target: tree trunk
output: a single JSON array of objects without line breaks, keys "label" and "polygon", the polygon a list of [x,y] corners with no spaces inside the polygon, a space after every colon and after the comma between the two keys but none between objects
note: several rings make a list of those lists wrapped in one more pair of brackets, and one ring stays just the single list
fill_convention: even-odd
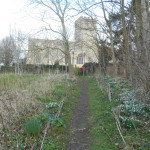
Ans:
[{"label": "tree trunk", "polygon": [[114,50],[114,46],[113,35],[111,21],[106,18],[105,8],[104,5],[103,0],[101,0],[102,4],[103,14],[104,14],[104,18],[109,29],[110,36],[111,46],[112,58],[113,64],[114,76],[117,76],[117,64]]},{"label": "tree trunk", "polygon": [[65,53],[65,58],[67,59],[66,62],[67,60],[66,64],[67,62],[69,69],[69,75],[71,78],[72,74],[72,69],[71,58],[69,44],[68,38],[66,30],[66,27],[63,19],[61,19],[62,26],[63,30],[63,40],[65,51],[64,49]]},{"label": "tree trunk", "polygon": [[141,5],[142,9],[142,17],[143,21],[142,19],[143,23],[143,49],[142,53],[141,57],[142,55],[142,60],[145,65],[148,66],[150,65],[149,63],[150,55],[150,21],[149,6],[149,1],[147,0],[142,0],[141,4],[142,6]]},{"label": "tree trunk", "polygon": [[131,68],[129,67],[131,67],[130,58],[129,44],[128,40],[128,36],[126,26],[125,15],[124,4],[124,0],[121,0],[121,4],[122,18],[123,32],[123,37],[124,41],[123,45],[125,54],[125,59],[126,73],[126,78],[129,79],[130,79]]},{"label": "tree trunk", "polygon": [[114,74],[115,78],[117,75],[117,64],[114,50],[114,43],[113,39],[112,30],[111,21],[109,25],[110,33],[110,38],[111,44],[112,58],[113,64]]},{"label": "tree trunk", "polygon": [[141,4],[141,0],[137,0],[135,1],[136,5],[136,44],[138,55],[138,59],[141,59],[142,47],[143,40],[142,35],[142,27],[143,29],[142,20],[142,11]]}]

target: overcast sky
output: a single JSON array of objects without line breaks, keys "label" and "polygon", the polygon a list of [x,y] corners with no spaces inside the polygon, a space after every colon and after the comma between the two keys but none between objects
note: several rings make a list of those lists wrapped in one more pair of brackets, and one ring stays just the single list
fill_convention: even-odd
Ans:
[{"label": "overcast sky", "polygon": [[1,1],[0,10],[0,20],[1,18],[0,27],[0,39],[4,38],[5,36],[9,35],[10,31],[10,29],[13,30],[20,30],[26,34],[30,32],[34,29],[36,29],[40,27],[40,22],[36,20],[37,19],[30,17],[32,16],[31,13],[32,13],[30,9],[30,8],[27,7],[27,1],[25,0],[3,0]]},{"label": "overcast sky", "polygon": [[[20,30],[25,34],[32,34],[37,32],[43,24],[40,20],[37,19],[37,15],[35,18],[36,11],[40,11],[41,10],[31,9],[31,8],[27,6],[27,0],[1,0],[0,11],[0,20],[1,18],[0,27],[0,40],[6,36],[9,35],[11,29],[12,30]],[[72,22],[68,22],[70,23],[69,25],[71,33],[70,33],[73,37],[74,24],[74,20],[73,18]],[[52,24],[55,28],[57,26],[56,23]],[[102,14],[102,13],[103,12],[99,13]],[[130,0],[125,0],[128,1]],[[75,19],[77,19],[76,17]],[[68,30],[68,27],[67,28]]]}]

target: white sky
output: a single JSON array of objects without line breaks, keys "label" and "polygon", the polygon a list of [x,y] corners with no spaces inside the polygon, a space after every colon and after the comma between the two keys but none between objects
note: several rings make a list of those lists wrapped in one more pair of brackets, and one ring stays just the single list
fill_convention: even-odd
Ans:
[{"label": "white sky", "polygon": [[0,21],[1,19],[0,26],[0,40],[6,36],[9,35],[10,31],[10,29],[15,30],[20,30],[25,33],[27,34],[28,33],[32,30],[37,28],[40,27],[40,22],[38,21],[34,18],[30,17],[31,12],[30,8],[27,7],[27,1],[25,0],[1,0],[0,9]]},{"label": "white sky", "polygon": [[[15,30],[20,30],[24,33],[26,34],[33,33],[36,31],[38,31],[42,25],[41,21],[39,20],[38,22],[37,17],[32,17],[38,12],[32,11],[34,10],[29,8],[31,7],[27,7],[27,0],[1,0],[0,7],[0,21],[1,19],[0,26],[0,40],[6,36],[9,35],[10,31],[10,29]],[[69,26],[71,28],[70,31],[73,36],[74,21],[73,19]],[[58,25],[55,24],[57,23],[53,24],[54,27]],[[37,10],[35,11],[39,11],[41,10]],[[127,1],[129,0],[125,0]]]},{"label": "white sky", "polygon": [[[31,9],[31,8],[27,6],[27,0],[1,0],[0,9],[0,21],[1,19],[0,26],[0,40],[8,35],[9,35],[10,31],[12,32],[14,30],[18,31],[18,30],[22,31],[22,33],[33,36],[34,33],[39,30],[42,25],[43,25],[41,21],[37,19],[38,14],[40,10],[35,9]],[[71,20],[73,21],[70,21],[67,27],[69,27],[69,31],[71,36],[71,39],[73,39],[74,31],[74,19]],[[54,23],[51,22],[53,27],[56,28],[56,22]],[[74,18],[76,19],[80,16],[76,17]],[[54,38],[53,34],[52,37]]]},{"label": "white sky", "polygon": [[[41,27],[45,25],[40,20],[40,15],[38,15],[38,14],[40,10],[38,9],[31,9],[31,7],[28,7],[27,2],[27,0],[1,0],[0,11],[0,20],[1,18],[0,27],[0,40],[10,34],[10,30],[12,34],[13,31],[14,33],[14,30],[18,31],[22,31],[22,33],[28,35],[37,37],[39,35],[34,33],[37,33],[41,28]],[[55,23],[51,22],[51,26],[55,28],[57,31],[56,26],[57,28],[56,21]],[[73,21],[70,26],[71,30],[72,30],[71,33],[73,33],[74,24]],[[51,36],[54,38],[55,38],[53,35]],[[73,36],[75,34],[72,34],[72,35]],[[38,19],[39,16],[39,21]],[[73,37],[72,38],[73,40]]]}]

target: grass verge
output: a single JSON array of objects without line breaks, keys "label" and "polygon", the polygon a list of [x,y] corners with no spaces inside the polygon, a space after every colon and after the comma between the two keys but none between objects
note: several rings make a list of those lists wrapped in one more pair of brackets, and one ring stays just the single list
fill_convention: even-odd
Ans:
[{"label": "grass verge", "polygon": [[108,99],[106,92],[102,89],[99,88],[97,83],[95,80],[88,78],[86,78],[87,82],[88,82],[89,92],[89,98],[90,100],[89,107],[91,114],[90,121],[92,125],[92,126],[90,133],[91,137],[92,135],[91,147],[89,147],[93,150],[116,150],[119,148],[116,146],[120,144],[115,144],[116,139],[119,139],[118,130],[117,132],[115,121],[112,114],[111,109],[111,104]]}]

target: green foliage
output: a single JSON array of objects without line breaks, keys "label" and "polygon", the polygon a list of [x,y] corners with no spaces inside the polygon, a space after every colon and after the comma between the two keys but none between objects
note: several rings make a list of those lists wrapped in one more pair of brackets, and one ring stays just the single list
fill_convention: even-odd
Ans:
[{"label": "green foliage", "polygon": [[[149,105],[144,103],[139,99],[138,99],[137,95],[142,95],[142,90],[128,90],[126,89],[121,92],[123,93],[121,93],[119,98],[114,101],[121,103],[118,107],[120,108],[122,117],[121,119],[121,123],[122,122],[124,127],[129,128],[131,129],[133,125],[132,124],[131,126],[132,122],[128,120],[130,119],[126,119],[126,117],[131,117],[138,118],[139,120],[143,119],[145,120],[143,124],[144,124],[147,119],[147,121],[149,120],[148,116],[150,116],[150,107]],[[137,127],[140,127],[138,123],[142,121],[137,121],[136,119],[132,119],[135,120],[135,125],[136,123]]]},{"label": "green foliage", "polygon": [[15,71],[15,67],[13,66],[2,66],[0,72],[7,73],[14,73]]},{"label": "green foliage", "polygon": [[44,112],[37,115],[35,115],[35,117],[42,125],[47,123],[49,119],[50,120],[49,118],[51,118],[50,114],[48,112],[44,111],[42,111]]},{"label": "green foliage", "polygon": [[61,105],[57,102],[52,102],[47,105],[46,106],[47,109],[49,110],[53,108],[57,108]]},{"label": "green foliage", "polygon": [[[66,71],[66,66],[62,65],[42,65],[44,64],[40,65],[29,64],[25,64],[23,65],[23,69],[25,72],[32,73],[42,73],[43,71],[48,73],[50,69],[50,71],[55,71],[57,69],[62,72]],[[15,73],[15,66],[3,66],[2,65],[1,70],[0,72],[5,73]],[[68,71],[68,67],[67,65],[67,69]]]},{"label": "green foliage", "polygon": [[118,83],[113,80],[112,78],[108,77],[103,77],[102,82],[106,84],[109,83],[110,85],[111,91],[112,99],[116,99],[119,98],[119,95],[122,91],[122,85],[120,84],[119,86]]},{"label": "green foliage", "polygon": [[26,132],[27,136],[36,136],[40,135],[41,130],[41,126],[40,122],[35,119],[32,119],[28,121],[24,126],[25,134]]},{"label": "green foliage", "polygon": [[57,112],[60,105],[60,103],[56,102],[53,102],[49,103],[47,106],[46,104],[46,108],[49,113],[50,114],[51,114],[55,115]]},{"label": "green foliage", "polygon": [[[133,125],[132,122],[136,122],[135,123],[135,126],[136,124],[138,128],[139,126],[140,128],[142,120],[141,122],[140,120],[144,118],[145,121],[148,120],[148,116],[150,116],[150,107],[149,105],[142,102],[141,100],[143,93],[143,91],[139,89],[137,90],[132,90],[130,89],[131,85],[126,81],[124,80],[120,80],[120,83],[114,82],[115,81],[111,78],[104,77],[103,80],[103,82],[109,83],[111,88],[111,92],[112,98],[117,104],[116,104],[117,106],[113,109],[117,111],[119,107],[121,114],[120,120],[123,126],[128,129],[133,129]],[[130,120],[131,117],[134,120],[132,121]]]},{"label": "green foliage", "polygon": [[61,118],[57,118],[55,122],[54,121],[54,125],[56,125],[58,127],[62,127],[66,128],[66,125],[65,125],[63,120]]},{"label": "green foliage", "polygon": [[[94,148],[92,149],[96,149],[98,150],[101,145],[103,136],[101,138],[102,133],[107,134],[111,139],[112,140],[117,143],[116,147],[117,148],[105,148],[108,146],[107,145],[101,148],[102,149],[117,149],[118,147],[117,145],[121,145],[119,144],[122,143],[121,138],[117,138],[121,136],[119,136],[115,133],[116,135],[111,134],[112,129],[114,128],[113,132],[116,131],[116,126],[117,125],[113,124],[114,120],[111,121],[111,126],[108,126],[109,121],[111,120],[112,114],[112,108],[113,106],[113,111],[116,111],[116,113],[119,117],[120,122],[122,127],[122,132],[127,143],[131,146],[137,149],[137,145],[138,145],[138,149],[141,149],[141,145],[139,145],[140,142],[139,137],[137,134],[137,131],[142,140],[143,144],[145,141],[145,145],[149,143],[149,141],[150,133],[146,131],[149,129],[150,110],[150,106],[149,104],[145,104],[142,100],[144,95],[142,90],[132,90],[130,84],[124,80],[120,80],[116,83],[113,78],[108,77],[104,77],[104,78],[101,83],[107,87],[108,83],[110,84],[112,100],[111,104],[108,100],[108,104],[105,108],[105,105],[104,107],[105,101],[101,104],[96,103],[96,99],[97,98],[93,98],[93,102],[94,104],[94,100],[96,104],[92,107],[94,108],[92,111],[95,111],[95,116],[99,117],[100,122],[98,120],[94,125],[95,128],[95,130],[96,131],[92,130],[93,136],[97,138],[97,143],[99,143],[99,145],[97,144],[93,146]],[[95,125],[96,124],[98,124],[98,122],[100,126],[103,122],[102,130],[97,126]],[[105,114],[101,115],[103,107],[106,110]],[[99,93],[100,100],[103,100],[104,98],[101,99],[102,91],[100,95]],[[130,137],[134,138],[131,140],[127,139]],[[102,141],[106,142],[106,138]],[[99,109],[95,108],[99,107]],[[135,126],[137,130],[135,130]],[[99,139],[101,139],[100,143]],[[94,87],[97,89],[99,88]],[[94,143],[96,143],[95,140]],[[93,82],[95,81],[90,81]],[[133,143],[134,140],[134,145]]]},{"label": "green foliage", "polygon": [[137,116],[141,116],[141,117],[145,115],[146,113],[146,111],[144,110],[148,110],[145,108],[147,108],[145,104],[140,103],[140,101],[138,104],[138,101],[134,100],[130,101],[126,101],[125,104],[123,104],[119,106],[121,108],[121,112],[125,115],[128,116],[133,115]]},{"label": "green foliage", "polygon": [[14,134],[9,138],[9,142],[8,147],[12,148],[10,149],[13,150],[17,150],[15,149],[24,150],[24,148],[26,144],[24,142],[24,137],[25,139],[24,135],[20,134],[16,133],[18,134]]},{"label": "green foliage", "polygon": [[64,87],[62,86],[64,85],[58,85],[60,86],[56,86],[56,87],[52,92],[55,97],[60,100],[61,99],[66,95],[66,92]]},{"label": "green foliage", "polygon": [[55,93],[58,98],[59,99],[60,99],[65,96],[65,92],[63,91],[58,91],[60,90],[56,91]]},{"label": "green foliage", "polygon": [[[120,121],[126,129],[135,129],[136,126],[136,129],[138,127],[142,127],[143,125],[143,123],[141,121],[137,120],[134,118],[129,118],[122,116],[121,115],[119,119]],[[135,125],[135,127],[133,126]]]},{"label": "green foliage", "polygon": [[57,112],[60,105],[58,102],[52,102],[47,105],[46,106],[46,110],[41,113],[37,115],[35,115],[36,118],[42,125],[47,123],[50,122],[52,124],[56,125],[58,127],[66,127],[63,120],[61,118],[57,118],[55,121],[55,116]]},{"label": "green foliage", "polygon": [[55,141],[53,137],[49,136],[50,137],[46,138],[43,146],[43,150],[58,150],[59,148],[57,142],[58,141]]},{"label": "green foliage", "polygon": [[47,103],[55,101],[56,100],[54,100],[49,97],[41,97],[37,96],[36,99],[44,103]]}]

